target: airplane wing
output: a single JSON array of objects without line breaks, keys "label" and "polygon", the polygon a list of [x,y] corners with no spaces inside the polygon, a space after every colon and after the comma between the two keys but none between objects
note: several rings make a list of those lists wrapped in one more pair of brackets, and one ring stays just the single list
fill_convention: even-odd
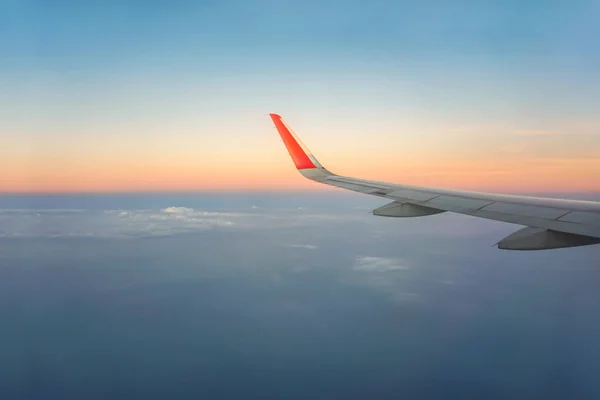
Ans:
[{"label": "airplane wing", "polygon": [[432,215],[444,212],[453,212],[526,226],[501,240],[497,245],[499,249],[514,250],[539,250],[580,246],[600,243],[600,202],[506,195],[403,185],[355,178],[337,175],[323,167],[278,114],[269,114],[297,169],[305,177],[317,182],[357,192],[388,199],[390,203],[371,211],[374,215],[388,217],[414,217]]}]

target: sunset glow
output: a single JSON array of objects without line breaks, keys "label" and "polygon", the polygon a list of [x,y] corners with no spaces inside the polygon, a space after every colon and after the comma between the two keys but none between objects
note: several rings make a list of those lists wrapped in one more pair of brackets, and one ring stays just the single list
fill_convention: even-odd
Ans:
[{"label": "sunset glow", "polygon": [[[280,6],[277,16],[267,4],[242,5],[233,13],[215,4],[213,13],[227,15],[231,23],[219,25],[204,17],[205,8],[192,6],[142,12],[133,20],[112,19],[123,12],[116,2],[98,14],[97,6],[48,9],[42,14],[26,7],[15,11],[33,27],[40,23],[46,34],[11,27],[12,40],[0,39],[8,61],[0,67],[0,136],[0,192],[78,192],[256,190],[331,190],[305,180],[297,173],[267,114],[279,112],[325,166],[338,174],[399,183],[476,190],[520,192],[600,192],[600,54],[595,46],[580,46],[592,36],[581,28],[594,11],[569,9],[579,17],[565,20],[560,12],[540,18],[535,32],[511,9],[509,31],[501,25],[474,23],[498,13],[468,8],[460,17],[424,27],[408,22],[426,12],[416,8],[404,23],[388,17],[396,9],[364,12],[355,7],[322,7],[324,20],[313,21],[314,31],[307,32],[295,17],[309,11],[300,6]],[[454,25],[465,27],[476,40],[444,32]],[[243,30],[235,21],[245,21]],[[520,39],[532,35],[528,43]]]}]

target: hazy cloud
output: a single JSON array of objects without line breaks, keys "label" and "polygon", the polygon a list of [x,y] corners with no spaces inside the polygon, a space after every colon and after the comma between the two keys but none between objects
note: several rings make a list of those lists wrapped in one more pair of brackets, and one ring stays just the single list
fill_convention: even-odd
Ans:
[{"label": "hazy cloud", "polygon": [[[409,268],[405,261],[395,258],[380,257],[374,256],[360,256],[355,259],[353,270],[355,273],[347,277],[346,283],[350,283],[368,287],[380,293],[394,303],[410,303],[421,302],[425,299],[419,293],[415,292],[412,283],[411,285],[412,275]],[[405,271],[407,273],[394,273],[392,272]]]},{"label": "hazy cloud", "polygon": [[160,210],[165,213],[176,214],[188,214],[194,211],[194,209],[185,207],[173,207],[173,206]]},{"label": "hazy cloud", "polygon": [[[136,238],[166,236],[199,232],[215,229],[263,229],[296,228],[319,225],[323,220],[356,221],[356,216],[345,214],[294,213],[284,210],[253,210],[253,212],[221,212],[197,210],[187,207],[171,206],[157,210],[146,209],[136,210],[0,210],[0,238],[54,238],[77,237],[112,238]],[[314,244],[298,243],[290,246],[307,249],[317,249]]]},{"label": "hazy cloud", "polygon": [[178,207],[169,207],[161,210],[107,210],[103,211],[59,210],[3,210],[0,214],[0,237],[9,238],[29,238],[34,237],[55,238],[78,237],[113,238],[128,238],[165,236],[203,231],[218,228],[230,228],[236,226],[234,214],[197,212],[190,208]]},{"label": "hazy cloud", "polygon": [[314,245],[306,244],[293,244],[288,247],[298,248],[311,249],[317,249],[318,247]]},{"label": "hazy cloud", "polygon": [[399,260],[391,258],[364,256],[362,257],[357,257],[354,268],[353,269],[357,271],[368,271],[381,272],[399,270],[406,270],[410,268]]}]

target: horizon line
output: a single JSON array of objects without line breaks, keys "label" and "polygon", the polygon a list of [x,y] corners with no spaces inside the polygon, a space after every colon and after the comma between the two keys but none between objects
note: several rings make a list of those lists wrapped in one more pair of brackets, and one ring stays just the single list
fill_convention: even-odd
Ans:
[{"label": "horizon line", "polygon": [[[275,194],[280,193],[309,193],[313,194],[326,193],[332,193],[349,194],[335,188],[316,188],[312,189],[302,188],[283,188],[279,189],[265,188],[259,188],[253,189],[247,188],[237,189],[233,188],[229,189],[220,188],[218,189],[162,190],[129,190],[83,191],[8,191],[6,192],[0,191],[0,196],[28,196],[61,195],[124,195],[129,194],[133,195],[138,194],[154,195],[161,194],[222,194],[249,193],[266,194],[271,193]],[[559,189],[544,191],[526,191],[499,189],[501,193],[510,194],[600,194],[600,189],[584,190],[571,190]],[[486,189],[482,190],[474,189],[468,189],[471,191],[475,191],[483,193],[495,193],[499,191]]]}]

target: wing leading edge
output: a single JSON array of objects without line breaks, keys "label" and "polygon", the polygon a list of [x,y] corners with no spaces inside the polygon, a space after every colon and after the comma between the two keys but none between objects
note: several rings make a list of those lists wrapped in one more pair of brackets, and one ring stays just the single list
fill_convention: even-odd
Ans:
[{"label": "wing leading edge", "polygon": [[305,177],[317,182],[349,190],[393,200],[388,204],[372,211],[374,215],[399,218],[432,215],[448,211],[483,218],[517,224],[526,226],[497,243],[498,248],[509,250],[538,250],[582,246],[600,243],[600,202],[507,195],[414,186],[375,181],[342,176],[333,173],[323,167],[278,114],[269,114],[298,171]]}]

